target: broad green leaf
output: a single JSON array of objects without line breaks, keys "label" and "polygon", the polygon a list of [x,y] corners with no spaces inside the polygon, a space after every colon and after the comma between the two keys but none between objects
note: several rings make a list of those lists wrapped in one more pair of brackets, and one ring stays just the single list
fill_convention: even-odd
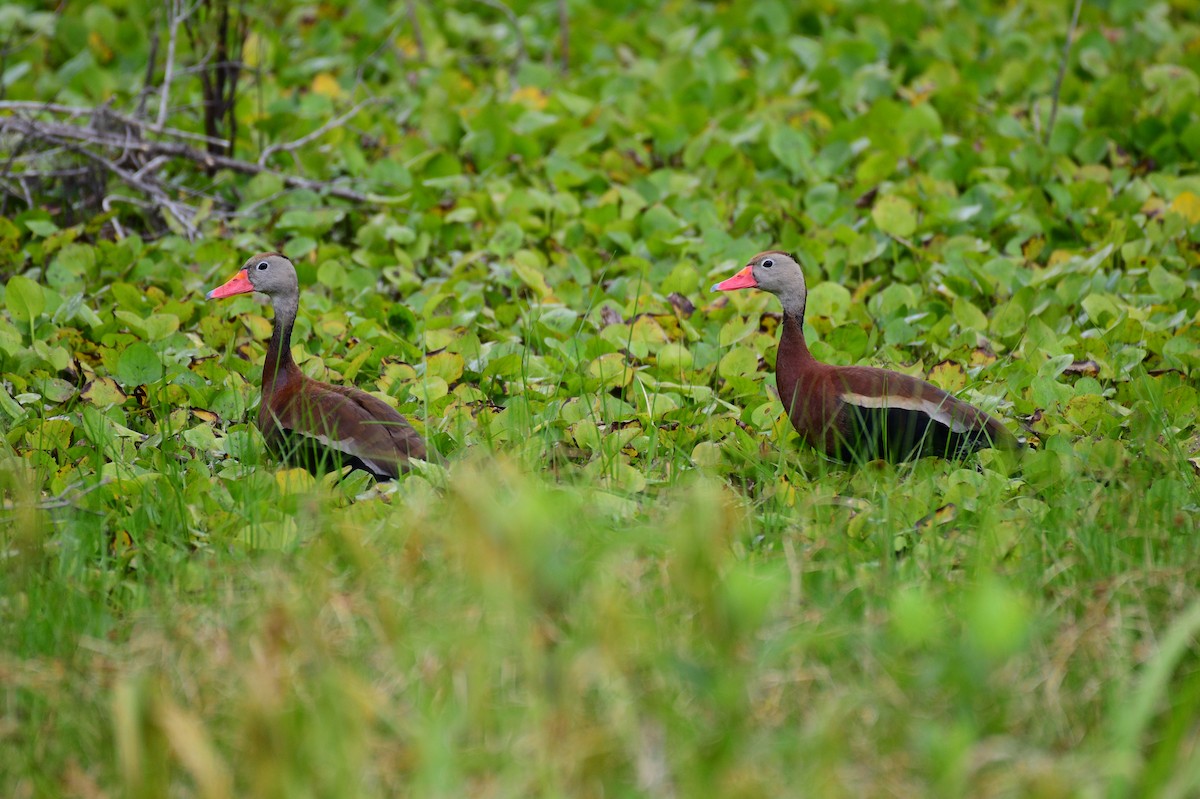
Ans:
[{"label": "broad green leaf", "polygon": [[807,314],[813,317],[827,317],[835,324],[840,324],[845,321],[853,299],[848,289],[841,285],[830,281],[824,281],[811,288],[808,293],[806,308]]},{"label": "broad green leaf", "polygon": [[45,308],[45,301],[42,286],[22,275],[16,275],[9,279],[5,291],[5,299],[6,307],[15,323],[28,324],[39,316]]},{"label": "broad green leaf", "polygon": [[660,349],[657,355],[657,362],[660,368],[669,374],[677,374],[692,368],[694,361],[693,356],[686,346],[681,343],[670,343]]},{"label": "broad green leaf", "polygon": [[902,197],[894,195],[888,195],[877,200],[872,210],[872,218],[878,228],[886,234],[903,238],[910,237],[915,232],[917,223],[915,210],[910,202]]},{"label": "broad green leaf", "polygon": [[619,353],[608,353],[593,360],[588,366],[587,371],[590,376],[599,380],[602,386],[614,387],[627,385],[632,380],[633,372],[629,367],[624,356]]},{"label": "broad green leaf", "polygon": [[769,142],[771,152],[788,171],[793,179],[797,179],[803,176],[813,156],[813,149],[811,141],[805,134],[785,123],[774,126]]},{"label": "broad green leaf", "polygon": [[726,378],[747,376],[756,373],[758,366],[758,357],[753,350],[746,347],[736,347],[722,357],[719,365],[718,372],[721,376]]},{"label": "broad green leaf", "polygon": [[1183,279],[1166,271],[1161,265],[1157,265],[1150,271],[1149,280],[1151,287],[1163,300],[1168,302],[1176,300],[1182,296],[1186,290],[1186,284]]},{"label": "broad green leaf", "polygon": [[51,221],[44,219],[29,219],[24,222],[25,226],[35,235],[43,238],[48,237],[59,231],[59,227]]},{"label": "broad green leaf", "polygon": [[138,341],[126,348],[118,357],[116,377],[127,387],[133,387],[153,383],[161,378],[163,374],[163,365],[157,353],[149,346]]},{"label": "broad green leaf", "polygon": [[26,412],[13,398],[4,385],[3,381],[0,381],[0,409],[8,416],[10,420],[18,420],[25,416]]},{"label": "broad green leaf", "polygon": [[514,222],[508,221],[502,223],[497,228],[488,244],[488,249],[494,254],[501,257],[511,256],[521,245],[524,239],[524,235],[519,225]]},{"label": "broad green leaf", "polygon": [[955,320],[962,329],[984,332],[988,329],[988,321],[986,315],[970,301],[962,297],[956,297],[953,302],[952,311]]}]

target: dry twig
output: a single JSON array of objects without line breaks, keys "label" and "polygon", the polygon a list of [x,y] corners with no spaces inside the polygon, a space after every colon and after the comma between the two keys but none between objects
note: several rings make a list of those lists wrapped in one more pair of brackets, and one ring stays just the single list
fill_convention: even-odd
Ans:
[{"label": "dry twig", "polygon": [[[176,222],[190,238],[196,235],[199,210],[176,198],[180,191],[211,200],[217,199],[181,186],[166,184],[157,173],[171,161],[183,161],[210,171],[227,170],[246,175],[270,174],[276,176],[286,187],[308,190],[356,203],[384,205],[399,203],[402,198],[358,192],[331,181],[322,181],[276,171],[265,165],[205,151],[182,142],[153,138],[158,132],[149,124],[124,115],[116,114],[119,125],[73,123],[56,119],[35,118],[18,115],[0,118],[0,136],[14,136],[31,146],[62,148],[88,159],[151,201],[150,205]],[[277,146],[274,151],[291,151],[314,140],[345,119],[339,118],[298,140]],[[14,176],[21,184],[28,202],[32,202],[23,183],[26,178],[45,178],[52,173],[27,168]],[[128,199],[110,194],[110,200],[123,201]],[[83,116],[71,113],[69,119],[82,120]],[[9,159],[10,171],[19,149]],[[137,164],[137,169],[129,169],[127,164]]]}]

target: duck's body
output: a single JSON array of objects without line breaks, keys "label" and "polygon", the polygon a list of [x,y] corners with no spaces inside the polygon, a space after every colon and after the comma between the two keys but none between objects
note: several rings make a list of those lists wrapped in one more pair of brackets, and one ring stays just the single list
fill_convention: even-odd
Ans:
[{"label": "duck's body", "polygon": [[208,293],[210,299],[259,290],[271,297],[275,313],[273,333],[265,359],[257,424],[270,450],[284,462],[318,472],[333,471],[346,466],[367,471],[378,479],[392,479],[405,469],[410,458],[425,459],[426,445],[404,417],[387,403],[357,388],[331,385],[307,377],[295,363],[291,353],[291,335],[298,308],[298,283],[292,263],[280,253],[263,253],[250,258],[234,278]]},{"label": "duck's body", "polygon": [[771,251],[759,254],[735,276],[713,287],[717,290],[758,287],[776,294],[784,305],[782,331],[776,359],[776,379],[780,398],[794,427],[807,444],[831,457],[846,462],[879,459],[899,461],[930,455],[959,459],[985,447],[1017,449],[1017,440],[999,421],[973,406],[920,379],[889,370],[857,366],[835,366],[817,361],[811,354],[804,339],[803,324],[806,290],[799,265],[786,253]]}]

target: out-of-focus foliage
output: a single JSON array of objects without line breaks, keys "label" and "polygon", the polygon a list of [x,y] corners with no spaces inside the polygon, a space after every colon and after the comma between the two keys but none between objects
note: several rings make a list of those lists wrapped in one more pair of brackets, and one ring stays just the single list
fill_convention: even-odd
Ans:
[{"label": "out-of-focus foliage", "polygon": [[[1187,635],[1194,633],[1200,350],[1200,30],[1194,2],[1084,4],[1052,133],[1046,135],[1070,3],[569,2],[569,69],[562,73],[558,3],[512,3],[521,36],[493,3],[414,2],[420,42],[404,1],[249,5],[234,157],[380,197],[367,206],[179,160],[158,167],[185,199],[212,203],[200,240],[188,241],[136,203],[96,198],[133,192],[103,171],[32,182],[28,208],[17,171],[77,164],[66,150],[25,161],[20,140],[0,142],[12,158],[0,220],[0,419],[3,427],[0,627],[8,652],[0,662],[0,786],[6,795],[193,792],[211,796],[280,793],[502,795],[1093,795],[1106,789],[1194,791],[1197,696]],[[772,387],[778,305],[759,292],[716,298],[706,288],[768,246],[795,251],[810,283],[807,334],[819,359],[902,368],[990,409],[1037,444],[1017,474],[930,459],[898,468],[842,469],[799,447]],[[393,486],[306,476],[271,463],[251,422],[271,312],[249,295],[211,304],[202,295],[258,249],[281,249],[295,260],[304,289],[294,351],[306,373],[390,397],[425,433],[442,458]],[[0,9],[4,99],[136,111],[156,51],[145,109],[156,114],[168,33],[158,4],[118,1]],[[180,28],[168,124],[201,133],[199,51]],[[366,100],[344,124],[295,143]]]}]

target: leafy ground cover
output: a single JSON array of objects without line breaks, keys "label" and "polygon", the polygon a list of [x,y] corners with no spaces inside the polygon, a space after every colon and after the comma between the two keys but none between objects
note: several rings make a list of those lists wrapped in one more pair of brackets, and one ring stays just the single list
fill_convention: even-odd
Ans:
[{"label": "leafy ground cover", "polygon": [[[347,123],[269,161],[323,180],[341,177],[383,201],[356,205],[259,175],[173,173],[178,185],[219,199],[195,242],[133,203],[89,212],[66,180],[42,186],[46,202],[7,197],[0,222],[1,364],[0,793],[6,796],[1193,796],[1200,788],[1198,392],[1200,296],[1200,47],[1192,2],[1084,6],[1051,131],[1047,132],[1070,4],[570,2],[569,70],[561,74],[558,5],[514,2],[520,38],[497,6],[467,1],[416,5],[419,46],[404,3],[337,3],[253,9],[235,154],[253,160],[373,96]],[[993,411],[1038,444],[1015,474],[990,459],[845,469],[800,448],[771,387],[778,310],[763,293],[718,298],[705,288],[769,245],[796,251],[810,282],[808,333],[817,357],[918,373]],[[439,457],[394,485],[313,477],[271,463],[251,422],[270,314],[257,299],[203,300],[252,251],[277,248],[294,258],[304,287],[295,354],[308,374],[387,396],[423,430]],[[41,12],[8,5],[0,16],[15,49],[3,67],[7,99],[128,107],[144,86],[157,5],[114,1]],[[196,131],[197,80],[176,82],[171,124]]]}]

